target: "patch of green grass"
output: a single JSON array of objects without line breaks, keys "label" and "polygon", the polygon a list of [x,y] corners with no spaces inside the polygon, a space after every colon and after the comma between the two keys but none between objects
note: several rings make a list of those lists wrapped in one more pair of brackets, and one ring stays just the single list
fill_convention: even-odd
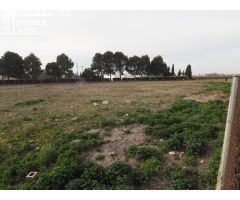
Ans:
[{"label": "patch of green grass", "polygon": [[196,166],[197,165],[197,161],[196,157],[187,155],[184,157],[184,162],[189,166]]},{"label": "patch of green grass", "polygon": [[230,93],[231,87],[231,83],[227,82],[208,82],[210,83],[206,83],[208,84],[204,87],[203,92],[216,91],[222,92],[226,94],[227,95],[231,94]]},{"label": "patch of green grass", "polygon": [[210,142],[218,137],[221,128],[220,124],[225,123],[226,112],[226,108],[227,104],[221,100],[210,101],[206,103],[201,103],[193,101],[179,100],[167,109],[158,112],[148,116],[144,121],[147,125],[146,132],[147,134],[156,138],[157,139],[164,139],[164,141],[161,148],[165,151],[173,151],[171,150],[185,151],[187,154],[196,156],[204,154],[210,147]]},{"label": "patch of green grass", "polygon": [[28,100],[21,102],[16,103],[15,106],[28,106],[38,104],[44,102],[44,100],[40,98],[41,99],[36,99]]},{"label": "patch of green grass", "polygon": [[151,158],[155,158],[159,160],[163,160],[163,156],[162,154],[157,148],[153,147],[143,146],[135,145],[131,145],[128,150],[127,153],[128,157],[132,157],[137,159],[138,160],[146,160]]},{"label": "patch of green grass", "polygon": [[208,162],[208,170],[206,172],[202,173],[201,177],[201,181],[206,187],[208,189],[214,190],[216,187],[217,177],[220,163],[221,155],[221,148],[218,148],[214,153],[210,160]]}]

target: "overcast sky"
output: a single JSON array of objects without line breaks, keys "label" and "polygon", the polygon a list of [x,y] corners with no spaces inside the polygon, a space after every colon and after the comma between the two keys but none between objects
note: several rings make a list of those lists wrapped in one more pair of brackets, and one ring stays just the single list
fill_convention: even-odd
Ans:
[{"label": "overcast sky", "polygon": [[[166,63],[170,66],[174,63],[176,69],[185,69],[186,65],[191,63],[194,74],[200,74],[217,72],[218,73],[240,73],[240,11],[76,11],[72,12],[68,11],[13,11],[0,11],[0,55],[3,55],[5,51],[13,51],[18,53],[24,57],[33,51],[40,58],[45,68],[46,63],[56,61],[56,56],[61,53],[65,53],[79,66],[89,67],[93,56],[97,52],[103,53],[108,50],[113,51],[121,51],[130,56],[137,55],[139,56],[147,54],[152,58],[157,55],[161,55]],[[76,64],[74,67],[76,72]]]}]

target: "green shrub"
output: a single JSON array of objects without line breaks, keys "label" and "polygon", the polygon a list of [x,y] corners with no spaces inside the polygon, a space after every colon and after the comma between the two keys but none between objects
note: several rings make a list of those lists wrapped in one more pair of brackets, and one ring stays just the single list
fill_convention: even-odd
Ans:
[{"label": "green shrub", "polygon": [[79,179],[75,179],[71,181],[65,186],[65,189],[70,190],[93,190],[91,189],[99,190],[103,190],[108,189],[104,186],[106,185],[99,184],[97,181],[91,180]]},{"label": "green shrub", "polygon": [[147,126],[145,130],[146,134],[154,137],[157,139],[165,139],[162,145],[160,148],[164,151],[169,151],[173,150],[184,151],[190,155],[202,155],[209,149],[210,145],[210,141],[217,138],[220,133],[221,129],[221,124],[225,123],[226,111],[227,103],[219,100],[211,101],[204,103],[200,103],[195,101],[177,100],[169,109],[161,110],[155,113],[148,115],[145,121]]},{"label": "green shrub", "polygon": [[156,158],[160,160],[164,159],[162,154],[157,148],[153,147],[141,146],[135,145],[131,145],[129,148],[127,153],[129,157],[133,157],[137,159],[138,160],[146,160],[152,158]]},{"label": "green shrub", "polygon": [[189,166],[196,166],[197,165],[197,161],[196,157],[188,155],[187,154],[184,158],[184,162]]},{"label": "green shrub", "polygon": [[111,128],[116,126],[116,124],[117,124],[115,119],[111,118],[104,118],[100,120],[100,127],[104,128],[107,127],[111,127]]},{"label": "green shrub", "polygon": [[211,159],[209,160],[208,165],[208,170],[204,173],[202,174],[201,179],[202,183],[209,189],[215,189],[216,185],[217,177],[220,163],[221,155],[221,148],[220,148],[218,149],[217,149]]},{"label": "green shrub", "polygon": [[38,189],[56,189],[54,190],[64,189],[66,184],[70,181],[78,178],[81,176],[83,169],[83,161],[79,156],[77,152],[72,149],[71,149],[59,155],[56,163],[51,169],[47,170],[45,170],[42,174],[40,171],[38,181],[37,179],[36,184],[34,187]]},{"label": "green shrub", "polygon": [[48,166],[54,163],[55,163],[55,162],[57,158],[57,152],[54,147],[53,145],[49,144],[43,146],[38,154],[38,158],[37,158],[40,164],[46,166]]},{"label": "green shrub", "polygon": [[144,161],[143,166],[140,168],[142,169],[145,176],[149,178],[154,175],[155,175],[159,172],[161,164],[161,163],[158,159],[154,158],[150,158],[150,159]]},{"label": "green shrub", "polygon": [[182,168],[183,167],[173,166],[169,171],[168,177],[169,181],[169,185],[170,189],[179,190],[184,190],[197,189],[198,187],[197,174],[194,170]]}]

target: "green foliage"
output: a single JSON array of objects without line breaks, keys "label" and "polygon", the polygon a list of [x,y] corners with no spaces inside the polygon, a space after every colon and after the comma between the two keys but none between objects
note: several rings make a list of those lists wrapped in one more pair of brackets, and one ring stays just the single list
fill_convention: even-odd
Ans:
[{"label": "green foliage", "polygon": [[159,173],[160,171],[160,167],[162,163],[158,160],[160,159],[152,158],[151,158],[146,160],[145,160],[141,168],[143,172],[143,173],[145,176],[150,178],[150,177]]},{"label": "green foliage", "polygon": [[207,188],[212,190],[215,189],[216,185],[218,172],[220,163],[221,155],[221,149],[217,149],[214,153],[214,154],[211,158],[208,163],[208,170],[204,173],[203,173],[201,177],[202,181],[203,184],[206,185]]},{"label": "green foliage", "polygon": [[131,145],[129,148],[127,153],[129,157],[133,157],[137,159],[138,160],[146,160],[151,158],[155,158],[161,160],[163,159],[163,155],[162,154],[157,148],[145,146]]},{"label": "green foliage", "polygon": [[24,62],[21,56],[20,56],[16,53],[8,51],[9,52],[4,52],[6,53],[2,56],[1,63],[1,75],[16,78],[23,78],[25,74],[24,69]]},{"label": "green foliage", "polygon": [[28,100],[21,102],[15,104],[15,106],[28,106],[38,104],[44,102],[44,100],[42,99],[31,99],[33,100]]},{"label": "green foliage", "polygon": [[71,78],[73,73],[72,69],[74,64],[72,61],[66,54],[62,53],[61,55],[58,55],[56,61],[58,62],[56,62],[60,69],[62,77],[63,75],[64,77],[65,78]]},{"label": "green foliage", "polygon": [[41,67],[42,64],[39,58],[37,57],[32,53],[31,52],[29,56],[28,54],[28,56],[24,58],[24,66],[27,77],[33,79],[37,79],[38,77],[41,73],[42,72]]},{"label": "green foliage", "polygon": [[107,127],[111,127],[111,128],[116,126],[116,120],[112,118],[101,118],[100,121],[100,127],[104,128]]},{"label": "green foliage", "polygon": [[62,74],[62,72],[60,66],[55,62],[51,62],[53,63],[48,63],[46,66],[45,70],[47,74],[48,75],[55,79],[60,79]]},{"label": "green foliage", "polygon": [[86,68],[81,74],[81,77],[87,79],[92,80],[90,79],[95,79],[96,77],[96,76],[95,72],[91,69]]},{"label": "green foliage", "polygon": [[203,92],[213,91],[217,91],[222,92],[228,95],[230,94],[231,87],[231,83],[227,82],[211,82],[207,83],[207,84],[204,89]]},{"label": "green foliage", "polygon": [[164,142],[161,148],[166,151],[176,150],[183,151],[190,155],[202,155],[209,149],[210,143],[209,144],[210,139],[215,139],[218,137],[220,130],[219,124],[224,123],[226,114],[226,108],[227,104],[221,100],[210,101],[206,103],[200,103],[192,101],[179,100],[169,108],[147,116],[149,117],[142,121],[148,125],[145,131],[149,135],[153,136],[158,139],[164,139]]},{"label": "green foliage", "polygon": [[189,78],[190,79],[192,79],[192,71],[190,63],[186,68],[185,72],[185,76]]},{"label": "green foliage", "polygon": [[57,158],[57,153],[53,145],[49,144],[43,146],[38,154],[38,158],[39,164],[43,165],[44,166],[48,166],[54,163],[55,163],[55,162]]},{"label": "green foliage", "polygon": [[168,175],[169,183],[169,187],[170,189],[179,190],[188,190],[197,189],[198,187],[198,183],[197,178],[198,174],[193,170],[192,169],[188,169],[176,166],[173,166],[169,171]]},{"label": "green foliage", "polygon": [[96,181],[92,180],[76,179],[75,179],[71,181],[65,186],[65,189],[70,190],[93,190],[91,189],[99,190],[103,190],[107,189],[106,186],[101,184]]},{"label": "green foliage", "polygon": [[196,157],[187,155],[184,157],[184,162],[189,166],[196,166],[197,165],[197,161]]}]

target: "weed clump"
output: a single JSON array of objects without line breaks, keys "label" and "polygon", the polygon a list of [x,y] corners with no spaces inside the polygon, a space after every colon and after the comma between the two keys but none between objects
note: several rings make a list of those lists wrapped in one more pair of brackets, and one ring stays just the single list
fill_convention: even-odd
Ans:
[{"label": "weed clump", "polygon": [[16,103],[15,106],[28,106],[38,104],[44,102],[44,100],[40,98],[40,99],[27,100],[22,102]]}]

